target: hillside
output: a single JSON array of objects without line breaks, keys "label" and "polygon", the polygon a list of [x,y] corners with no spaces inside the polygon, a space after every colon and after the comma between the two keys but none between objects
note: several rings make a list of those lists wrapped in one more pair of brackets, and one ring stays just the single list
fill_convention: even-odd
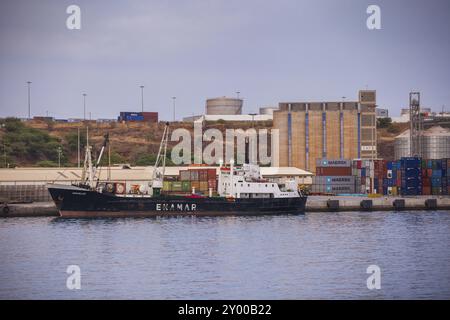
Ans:
[{"label": "hillside", "polygon": [[[93,147],[93,156],[96,157],[102,144],[104,135],[109,132],[111,149],[111,163],[129,163],[133,165],[149,165],[154,163],[159,146],[165,123],[143,123],[139,122],[117,123],[97,123],[93,121],[88,121],[84,124],[76,123],[67,123],[49,122],[34,120],[27,122],[22,122],[16,119],[11,118],[0,120],[0,137],[2,142],[2,150],[1,167],[5,167],[5,150],[6,152],[6,164],[12,166],[58,166],[58,146],[62,149],[61,160],[61,166],[73,166],[77,164],[77,151],[78,129],[80,129],[81,155],[82,162],[84,154],[83,149],[86,143],[86,127],[88,127],[90,143]],[[394,137],[408,128],[408,124],[388,124],[378,128],[378,149],[380,158],[393,159],[394,150]],[[206,123],[204,129],[214,128],[219,129],[224,135],[225,129],[247,129],[252,127],[252,123],[244,122],[230,122],[216,121]],[[178,122],[171,124],[171,130],[183,127],[192,133],[194,124]],[[270,127],[272,122],[255,122],[254,127],[258,129]],[[178,142],[171,142],[168,147],[172,147]]]},{"label": "hillside", "polygon": [[[11,118],[1,120],[0,139],[6,143],[6,162],[13,166],[58,166],[58,147],[62,147],[61,166],[73,166],[77,164],[78,129],[80,129],[81,161],[83,161],[84,153],[83,149],[86,144],[86,127],[88,127],[90,145],[93,145],[93,157],[96,158],[103,142],[105,133],[109,133],[111,152],[111,163],[129,163],[133,165],[150,165],[154,163],[164,128],[164,123],[147,123],[139,122],[117,123],[97,123],[93,121],[87,121],[83,124],[77,123],[67,123],[49,122],[34,120],[26,122]],[[203,130],[214,128],[218,129],[224,134],[226,129],[238,128],[245,129],[251,128],[253,124],[245,122],[226,123],[220,121],[206,123]],[[183,128],[193,132],[193,123],[176,122],[171,124],[171,130]],[[258,129],[272,126],[270,122],[255,122],[254,127]],[[168,151],[179,142],[169,142]],[[1,166],[4,167],[4,157],[2,157]]]}]

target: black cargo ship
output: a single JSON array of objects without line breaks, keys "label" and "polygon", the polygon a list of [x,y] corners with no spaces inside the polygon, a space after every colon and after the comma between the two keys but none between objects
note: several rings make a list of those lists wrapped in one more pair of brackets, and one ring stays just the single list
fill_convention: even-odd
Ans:
[{"label": "black cargo ship", "polygon": [[61,217],[74,218],[119,217],[148,217],[194,215],[198,216],[251,215],[302,214],[305,210],[307,196],[302,193],[294,181],[286,181],[280,185],[275,182],[266,180],[261,176],[259,166],[248,163],[248,140],[246,144],[245,165],[234,167],[232,160],[228,167],[221,162],[218,177],[217,192],[213,195],[211,188],[208,196],[196,193],[193,189],[191,194],[180,195],[164,194],[162,190],[164,178],[166,153],[169,131],[167,123],[165,129],[152,175],[147,184],[139,186],[138,194],[127,190],[127,185],[122,183],[104,182],[100,183],[97,171],[102,155],[108,142],[107,134],[95,166],[91,160],[90,146],[86,147],[86,154],[83,172],[80,183],[76,185],[62,185],[52,184],[48,185],[48,189],[59,211]]},{"label": "black cargo ship", "polygon": [[195,215],[199,216],[250,215],[299,214],[304,213],[307,196],[288,198],[232,198],[220,197],[160,195],[155,197],[135,196],[122,196],[89,190],[74,186],[53,185],[48,187],[50,193],[62,217],[72,218],[105,217],[138,217]]}]

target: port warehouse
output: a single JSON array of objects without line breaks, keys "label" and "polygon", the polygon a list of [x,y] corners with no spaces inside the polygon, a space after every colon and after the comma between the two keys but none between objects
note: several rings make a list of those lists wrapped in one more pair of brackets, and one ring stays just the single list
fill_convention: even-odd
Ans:
[{"label": "port warehouse", "polygon": [[[48,183],[70,184],[79,182],[82,172],[82,168],[16,168],[12,169],[0,169],[0,198],[17,201],[51,201],[45,186]],[[193,166],[191,167],[167,167],[165,172],[167,179],[163,187],[165,192],[191,193],[194,186],[196,193],[209,194],[209,188],[215,189],[214,186],[208,185],[208,181],[216,180],[218,172],[218,167],[200,166]],[[104,168],[99,172],[100,182],[110,181],[122,184],[127,193],[137,193],[141,185],[146,185],[152,176],[153,167],[135,167],[128,169],[124,169],[121,167],[111,167],[110,169]],[[288,179],[295,179],[299,185],[311,185],[313,173],[296,168],[280,167],[261,167],[261,173],[263,177],[269,181],[281,183]],[[188,178],[186,176],[187,171],[210,171],[215,170],[215,176],[210,173],[205,179],[198,174]]]}]

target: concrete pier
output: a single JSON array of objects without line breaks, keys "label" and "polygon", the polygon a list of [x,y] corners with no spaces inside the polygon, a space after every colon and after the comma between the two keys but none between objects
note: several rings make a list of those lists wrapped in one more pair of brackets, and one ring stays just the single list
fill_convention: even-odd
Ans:
[{"label": "concrete pier", "polygon": [[[409,211],[416,210],[449,210],[450,214],[450,196],[432,196],[400,197],[382,197],[376,198],[349,196],[337,196],[333,197],[319,196],[310,196],[307,201],[306,212],[324,212],[367,211],[400,211],[405,210]],[[0,217],[33,217],[58,216],[58,211],[52,202],[33,202],[31,203],[23,203],[7,204],[7,210],[4,204],[0,204]]]},{"label": "concrete pier", "polygon": [[7,204],[6,207],[9,208],[5,210],[5,205],[3,204],[0,205],[0,217],[40,217],[55,216],[55,217],[59,215],[58,211],[53,202],[34,202],[30,203],[17,203]]},{"label": "concrete pier", "polygon": [[450,196],[426,196],[404,197],[396,197],[386,196],[375,198],[352,196],[334,196],[329,197],[323,196],[310,196],[307,201],[306,210],[308,212],[356,211],[376,211],[427,210],[450,210]]}]

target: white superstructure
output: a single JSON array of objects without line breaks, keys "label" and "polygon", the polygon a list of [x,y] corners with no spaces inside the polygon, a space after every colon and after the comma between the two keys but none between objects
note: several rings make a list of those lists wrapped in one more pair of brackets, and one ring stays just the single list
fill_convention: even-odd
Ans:
[{"label": "white superstructure", "polygon": [[260,173],[260,168],[258,165],[250,164],[245,164],[241,167],[235,167],[233,161],[230,161],[230,166],[224,166],[221,162],[218,180],[218,192],[220,196],[236,198],[287,198],[300,197],[296,181],[292,180],[286,181],[283,185],[263,179]]}]

